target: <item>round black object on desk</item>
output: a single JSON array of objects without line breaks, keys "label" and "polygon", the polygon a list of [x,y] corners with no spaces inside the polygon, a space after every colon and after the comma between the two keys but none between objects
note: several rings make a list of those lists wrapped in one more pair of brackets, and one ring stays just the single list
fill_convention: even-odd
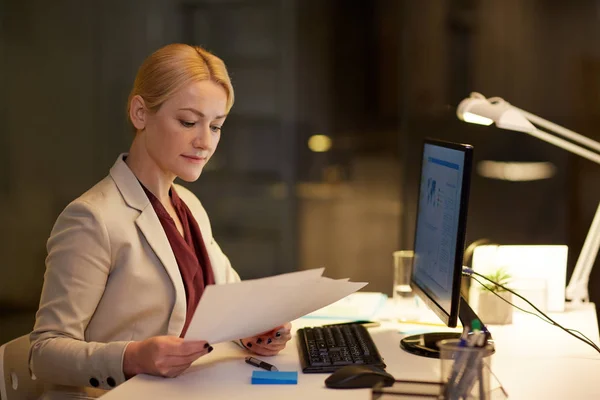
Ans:
[{"label": "round black object on desk", "polygon": [[[427,332],[429,333],[418,334],[405,337],[400,342],[400,347],[410,353],[421,356],[432,358],[440,358],[440,352],[437,343],[442,340],[456,339],[460,339],[462,333],[454,332]],[[493,340],[491,340],[491,336],[488,336],[488,343],[493,344]],[[492,354],[494,351],[492,348]]]},{"label": "round black object on desk", "polygon": [[341,368],[336,371],[325,380],[326,387],[336,389],[371,388],[382,381],[384,386],[392,386],[395,381],[394,377],[382,369],[371,365],[349,365]]},{"label": "round black object on desk", "polygon": [[418,334],[405,337],[400,342],[400,347],[410,353],[431,358],[440,358],[440,352],[436,342],[441,340],[454,339],[460,339],[461,334],[456,332],[427,332],[429,333]]}]

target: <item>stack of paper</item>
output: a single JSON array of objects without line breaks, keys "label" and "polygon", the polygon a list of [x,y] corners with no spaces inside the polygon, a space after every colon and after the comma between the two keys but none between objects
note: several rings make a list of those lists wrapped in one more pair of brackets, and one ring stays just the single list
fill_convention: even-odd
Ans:
[{"label": "stack of paper", "polygon": [[221,285],[210,285],[205,289],[186,334],[185,339],[196,340],[205,340],[212,344],[253,336],[269,330],[333,303],[364,287],[368,283],[362,282],[350,282],[346,279],[335,280],[321,276],[325,269],[321,268],[274,276],[266,278]]}]

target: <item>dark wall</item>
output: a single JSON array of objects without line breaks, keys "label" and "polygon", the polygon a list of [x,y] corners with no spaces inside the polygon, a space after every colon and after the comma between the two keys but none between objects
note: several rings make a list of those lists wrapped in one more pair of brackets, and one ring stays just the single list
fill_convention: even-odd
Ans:
[{"label": "dark wall", "polygon": [[[403,140],[401,145],[408,149],[403,158],[407,167],[403,203],[405,207],[403,246],[411,246],[419,162],[417,150],[423,137],[430,136],[470,143],[475,146],[475,165],[482,160],[509,161],[550,161],[556,168],[556,174],[550,179],[527,182],[512,182],[484,178],[474,171],[468,224],[467,243],[484,238],[503,244],[569,244],[568,279],[574,266],[600,198],[596,182],[600,172],[597,165],[522,133],[506,131],[493,127],[480,127],[459,122],[455,116],[457,104],[475,90],[489,97],[499,96],[519,107],[582,133],[596,140],[600,139],[596,124],[600,110],[598,76],[600,30],[595,2],[502,1],[486,2],[470,1],[413,3],[405,0],[402,21],[403,64],[401,85]],[[600,302],[599,268],[597,264],[589,285],[592,301]]]},{"label": "dark wall", "polygon": [[250,278],[297,270],[297,234],[294,190],[295,96],[294,62],[295,40],[295,11],[293,2],[270,0],[249,2],[241,1],[97,1],[89,2],[67,1],[48,2],[32,0],[2,2],[1,42],[2,58],[0,133],[2,173],[0,177],[0,220],[2,227],[0,281],[0,343],[30,329],[38,302],[44,273],[45,244],[54,222],[66,205],[105,176],[119,154],[128,150],[132,136],[125,119],[125,105],[137,68],[146,56],[166,43],[181,42],[203,45],[222,57],[228,65],[236,91],[236,104],[224,130],[220,148],[200,181],[188,186],[200,197],[212,218],[214,234],[242,277]]}]

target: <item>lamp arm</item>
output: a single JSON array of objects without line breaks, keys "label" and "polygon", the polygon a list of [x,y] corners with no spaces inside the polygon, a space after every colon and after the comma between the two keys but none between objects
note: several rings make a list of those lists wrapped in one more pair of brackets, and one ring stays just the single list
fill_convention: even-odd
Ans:
[{"label": "lamp arm", "polygon": [[[572,275],[566,288],[565,295],[566,299],[571,301],[572,304],[579,304],[589,301],[589,293],[588,288],[590,275],[600,248],[600,202],[578,258]],[[539,117],[524,110],[514,107],[520,112],[532,123],[571,140],[571,142],[538,129],[525,132],[539,139],[580,156],[600,165],[600,143],[575,132]],[[589,148],[585,148],[572,142],[581,144]],[[592,149],[596,151],[588,150]]]},{"label": "lamp arm", "polygon": [[[572,304],[578,304],[589,301],[589,294],[588,289],[589,277],[593,267],[600,248],[600,204],[599,204],[578,259],[565,293],[566,299],[570,300]],[[580,146],[538,129],[525,132],[539,139],[571,152],[596,163],[600,165],[600,154],[591,151]]]},{"label": "lamp arm", "polygon": [[[577,261],[572,275],[565,292],[565,298],[576,304],[589,301],[589,293],[588,288],[590,275],[600,248],[600,202]],[[539,126],[561,135],[573,141],[584,145],[599,152],[600,152],[600,143],[537,116],[521,109],[517,109],[531,122]],[[526,133],[556,146],[585,158],[600,165],[600,154],[558,137],[537,129],[526,132]]]},{"label": "lamp arm", "polygon": [[524,132],[539,139],[575,154],[587,159],[600,165],[600,154],[589,150],[578,145],[538,129],[528,131]]},{"label": "lamp arm", "polygon": [[580,303],[589,301],[589,293],[588,291],[589,277],[595,262],[600,246],[600,202],[582,248],[574,270],[565,293],[567,299],[574,303]]},{"label": "lamp arm", "polygon": [[552,132],[554,132],[575,142],[579,143],[600,153],[600,143],[578,133],[563,127],[552,122],[544,119],[536,115],[513,106],[516,109],[520,112],[531,122]]}]

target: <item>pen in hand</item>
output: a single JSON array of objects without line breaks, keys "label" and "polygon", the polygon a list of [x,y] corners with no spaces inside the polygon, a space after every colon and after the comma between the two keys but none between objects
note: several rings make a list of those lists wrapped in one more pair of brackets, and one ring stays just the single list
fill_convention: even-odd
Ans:
[{"label": "pen in hand", "polygon": [[270,371],[278,371],[278,369],[273,365],[253,357],[249,357],[251,356],[245,358],[245,362],[251,365]]}]

